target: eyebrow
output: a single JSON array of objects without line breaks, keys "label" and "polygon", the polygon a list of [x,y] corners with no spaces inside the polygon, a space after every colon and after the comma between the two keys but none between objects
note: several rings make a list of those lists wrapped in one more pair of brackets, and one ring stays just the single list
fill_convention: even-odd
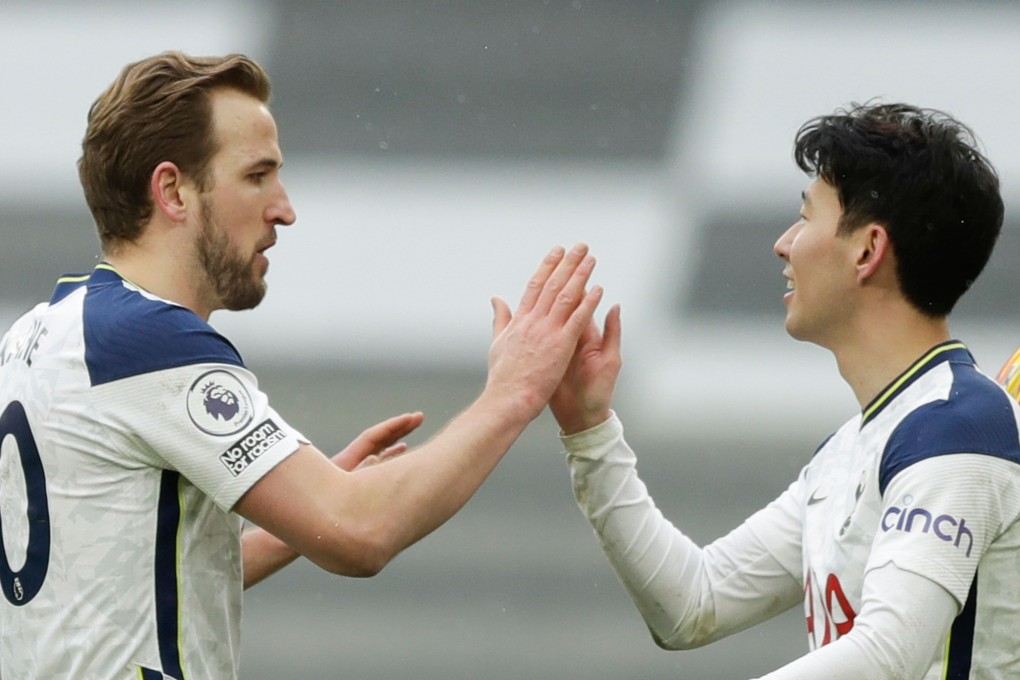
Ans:
[{"label": "eyebrow", "polygon": [[282,161],[278,161],[272,158],[267,157],[254,162],[247,167],[247,171],[259,170],[261,169],[268,170],[280,169],[283,165]]}]

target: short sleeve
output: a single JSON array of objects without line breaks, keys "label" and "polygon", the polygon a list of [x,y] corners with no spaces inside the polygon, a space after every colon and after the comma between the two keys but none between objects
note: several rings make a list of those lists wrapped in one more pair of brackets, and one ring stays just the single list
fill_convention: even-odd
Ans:
[{"label": "short sleeve", "polygon": [[176,470],[213,500],[221,509],[230,510],[243,494],[269,471],[297,449],[306,439],[286,422],[269,404],[268,397],[259,389],[256,377],[243,367],[226,364],[194,364],[135,376],[96,387],[95,403],[101,421],[106,422],[112,450],[118,452],[126,463],[159,467]]}]

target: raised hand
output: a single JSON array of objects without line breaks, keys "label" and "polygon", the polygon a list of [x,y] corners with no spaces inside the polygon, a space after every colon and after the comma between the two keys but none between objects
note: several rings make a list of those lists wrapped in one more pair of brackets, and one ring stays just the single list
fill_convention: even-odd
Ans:
[{"label": "raised hand", "polygon": [[561,382],[550,399],[550,408],[564,434],[573,434],[595,426],[609,418],[613,393],[622,364],[620,307],[615,304],[606,316],[604,328],[601,333],[593,320],[589,323],[582,335]]},{"label": "raised hand", "polygon": [[586,287],[596,261],[589,255],[587,246],[581,243],[565,253],[562,247],[556,247],[548,254],[528,283],[516,312],[512,314],[507,304],[501,298],[494,298],[493,340],[489,357],[489,374],[486,389],[505,398],[504,403],[518,405],[528,419],[537,417],[560,382],[583,332],[591,324],[594,311],[602,296],[602,289],[598,285],[586,292]]}]

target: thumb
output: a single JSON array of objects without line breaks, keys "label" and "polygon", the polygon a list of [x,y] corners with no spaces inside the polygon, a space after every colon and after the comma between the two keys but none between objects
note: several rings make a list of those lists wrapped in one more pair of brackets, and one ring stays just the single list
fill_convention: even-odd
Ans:
[{"label": "thumb", "polygon": [[509,306],[502,298],[496,296],[491,299],[491,303],[493,308],[493,321],[492,325],[493,333],[493,338],[497,337],[507,326],[510,323],[512,316]]}]

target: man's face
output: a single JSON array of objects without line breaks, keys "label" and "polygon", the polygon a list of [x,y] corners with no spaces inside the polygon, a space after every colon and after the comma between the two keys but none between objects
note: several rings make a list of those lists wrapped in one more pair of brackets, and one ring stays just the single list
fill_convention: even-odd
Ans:
[{"label": "man's face", "polygon": [[[249,255],[232,245],[229,232],[219,221],[212,206],[212,201],[204,197],[201,200],[201,227],[196,245],[198,259],[213,294],[218,301],[218,307],[236,311],[253,308],[259,304],[265,295],[267,287],[264,277],[268,267],[268,261],[256,251]],[[265,243],[271,243],[275,235]]]},{"label": "man's face", "polygon": [[269,261],[263,252],[276,243],[276,224],[293,224],[296,216],[279,176],[282,159],[274,120],[265,105],[252,97],[233,90],[219,90],[212,94],[212,123],[218,150],[209,163],[206,186],[199,198],[199,231],[194,245],[198,263],[206,278],[203,293],[210,310],[221,308],[236,310],[253,308],[262,300],[266,290],[265,278]]},{"label": "man's face", "polygon": [[853,239],[836,234],[842,211],[836,188],[817,178],[805,190],[799,219],[776,242],[773,251],[787,263],[782,273],[787,280],[787,291],[784,297],[787,312],[785,325],[789,334],[796,339],[810,341],[831,349],[847,329],[854,302],[855,275]]}]

